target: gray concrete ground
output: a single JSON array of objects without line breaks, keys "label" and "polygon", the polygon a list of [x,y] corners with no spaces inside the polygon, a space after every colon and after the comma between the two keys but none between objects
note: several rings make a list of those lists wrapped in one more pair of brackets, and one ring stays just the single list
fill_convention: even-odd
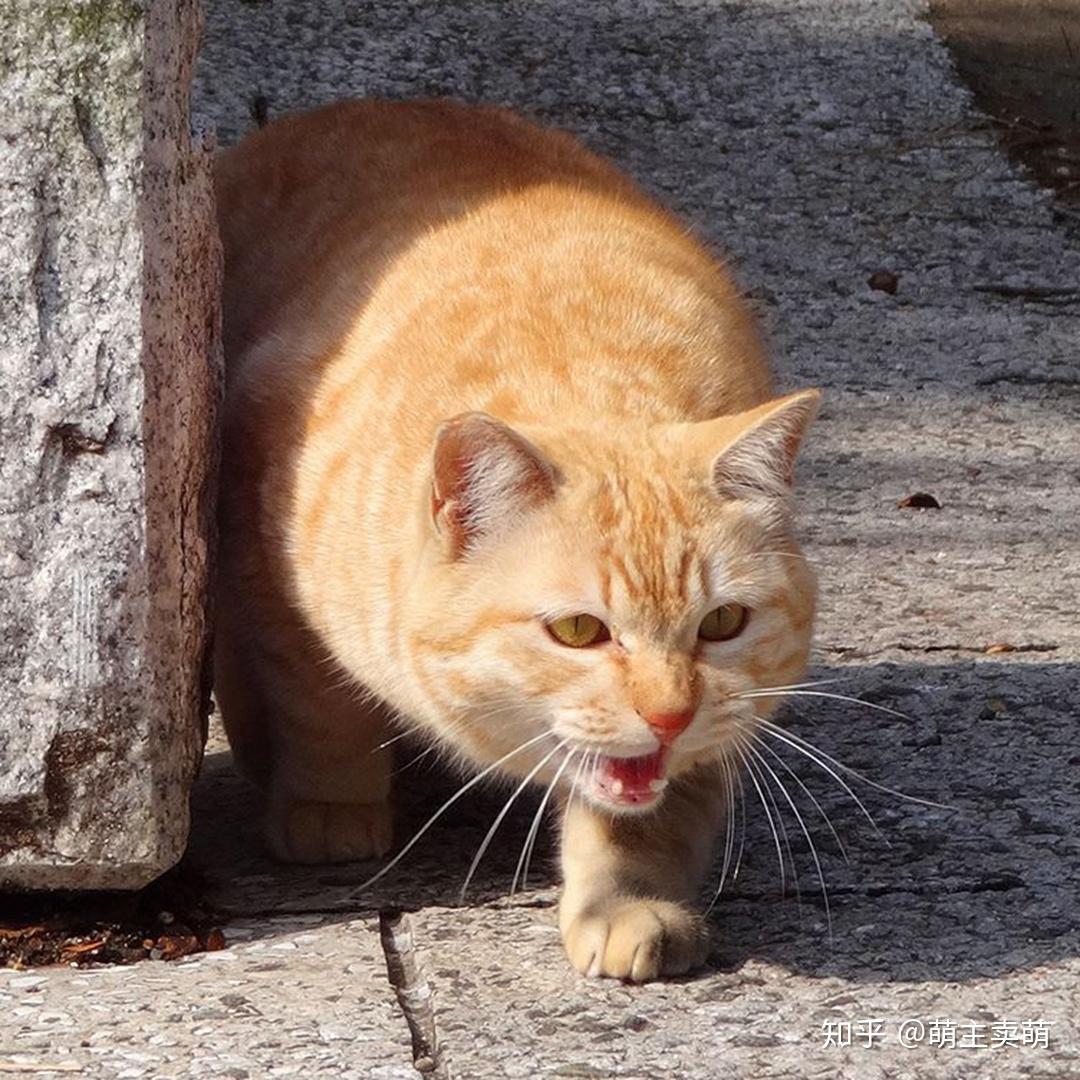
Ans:
[{"label": "gray concrete ground", "polygon": [[[251,99],[264,94],[272,113],[349,94],[450,94],[517,105],[571,129],[620,162],[729,254],[771,333],[783,386],[823,385],[828,401],[801,470],[803,524],[824,590],[815,674],[847,680],[833,688],[904,712],[910,719],[808,698],[785,709],[788,726],[882,784],[955,807],[942,811],[856,785],[882,829],[878,836],[829,776],[790,761],[833,819],[850,852],[846,866],[806,798],[795,788],[819,845],[830,897],[831,935],[808,847],[788,821],[801,898],[780,895],[775,850],[760,807],[751,806],[741,875],[714,910],[711,966],[695,978],[642,988],[585,981],[569,970],[557,940],[550,868],[512,903],[501,899],[535,802],[514,813],[465,904],[456,891],[501,796],[489,791],[456,810],[372,894],[356,895],[365,869],[278,869],[259,854],[254,804],[220,750],[209,755],[198,794],[192,861],[206,872],[230,948],[165,965],[0,974],[0,1070],[49,1064],[92,1077],[412,1077],[406,1031],[385,983],[373,911],[382,903],[410,905],[457,1077],[794,1077],[915,1078],[1080,1076],[1080,722],[1080,632],[1075,615],[1080,579],[1080,249],[1048,197],[1006,163],[913,0],[559,3],[213,2],[197,96],[199,114],[230,142],[247,128]],[[418,765],[402,774],[402,789],[423,804],[404,811],[417,824],[448,784]],[[1046,1021],[1047,1047],[1013,1045],[1027,1022]],[[941,510],[898,509],[896,501],[917,490],[935,494]],[[899,276],[895,296],[869,289],[868,276],[884,268]],[[851,1024],[852,1046],[826,1046],[826,1032]]]}]

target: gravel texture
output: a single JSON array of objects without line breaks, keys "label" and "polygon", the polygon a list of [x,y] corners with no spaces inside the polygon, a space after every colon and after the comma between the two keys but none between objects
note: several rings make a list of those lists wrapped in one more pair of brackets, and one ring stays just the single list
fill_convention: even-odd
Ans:
[{"label": "gravel texture", "polygon": [[[555,926],[549,849],[524,895],[502,899],[535,802],[513,813],[464,904],[456,896],[469,859],[501,802],[494,790],[455,808],[401,866],[367,893],[357,889],[370,869],[277,869],[258,853],[255,805],[219,750],[208,758],[198,792],[193,860],[208,875],[230,947],[165,966],[0,975],[0,1053],[69,1062],[90,1076],[410,1077],[407,1034],[383,973],[373,909],[392,902],[420,909],[413,921],[449,1054],[459,1077],[659,1077],[1062,1078],[1080,1075],[1080,723],[1080,635],[1075,614],[1080,575],[1079,245],[1049,198],[1007,165],[914,2],[900,0],[573,4],[218,2],[211,7],[197,96],[198,115],[230,142],[249,126],[253,99],[263,96],[271,114],[349,94],[447,94],[514,104],[573,130],[620,162],[727,253],[768,326],[784,386],[823,385],[828,397],[800,473],[804,530],[823,583],[815,675],[846,680],[827,688],[903,712],[908,718],[808,697],[785,709],[785,724],[880,784],[953,807],[950,811],[904,800],[848,778],[881,829],[878,835],[834,779],[788,753],[786,758],[831,817],[849,852],[847,865],[806,795],[789,783],[818,847],[831,902],[827,913],[812,858],[795,819],[787,814],[800,897],[781,893],[774,843],[760,807],[748,803],[746,851],[739,877],[714,909],[710,968],[693,979],[642,988],[582,980],[564,963]],[[415,825],[451,786],[420,763],[401,776]],[[1047,1022],[1048,1046],[963,1047],[963,1041],[1008,1041],[1033,1021]],[[905,1019],[924,1023],[920,1046],[902,1047],[897,1026]],[[848,1023],[853,1046],[826,1047],[826,1025]],[[941,509],[898,508],[914,492],[934,494]],[[895,294],[868,286],[877,271],[896,274]]]}]

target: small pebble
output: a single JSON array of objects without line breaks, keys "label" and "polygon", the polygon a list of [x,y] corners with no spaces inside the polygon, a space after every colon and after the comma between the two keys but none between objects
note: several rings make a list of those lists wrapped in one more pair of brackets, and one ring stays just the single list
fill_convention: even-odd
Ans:
[{"label": "small pebble", "polygon": [[932,494],[924,492],[917,492],[900,499],[897,503],[897,508],[908,509],[941,509],[941,504]]},{"label": "small pebble", "polygon": [[891,295],[896,294],[898,287],[898,278],[896,274],[886,270],[878,270],[871,274],[868,280],[869,287],[873,290],[887,293]]}]

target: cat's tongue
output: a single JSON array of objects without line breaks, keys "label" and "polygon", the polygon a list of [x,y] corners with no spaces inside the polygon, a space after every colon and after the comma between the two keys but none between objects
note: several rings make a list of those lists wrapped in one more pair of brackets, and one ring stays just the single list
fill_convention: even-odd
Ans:
[{"label": "cat's tongue", "polygon": [[597,784],[604,796],[612,802],[630,806],[641,806],[656,801],[666,784],[663,774],[667,749],[662,747],[653,754],[634,758],[624,758],[606,757],[602,759],[597,775]]}]

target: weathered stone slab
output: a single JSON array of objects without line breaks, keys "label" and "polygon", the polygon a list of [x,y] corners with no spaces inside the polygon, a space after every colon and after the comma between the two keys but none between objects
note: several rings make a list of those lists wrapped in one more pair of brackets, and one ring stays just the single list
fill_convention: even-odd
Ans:
[{"label": "weathered stone slab", "polygon": [[0,6],[0,529],[0,888],[107,888],[140,886],[177,861],[187,837],[189,789],[201,750],[213,422],[220,381],[218,297],[220,266],[206,149],[189,138],[188,94],[200,17],[192,0],[10,0]]}]

